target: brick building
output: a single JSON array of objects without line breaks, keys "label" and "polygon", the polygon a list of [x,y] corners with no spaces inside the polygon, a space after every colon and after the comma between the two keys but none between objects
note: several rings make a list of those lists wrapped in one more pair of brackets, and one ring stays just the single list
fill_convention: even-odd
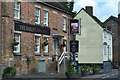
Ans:
[{"label": "brick building", "polygon": [[[52,3],[44,2],[2,2],[2,48],[2,60],[3,68],[9,66],[15,66],[18,74],[24,74],[28,72],[28,71],[32,72],[36,71],[41,72],[56,72],[57,62],[57,61],[59,57],[63,51],[68,52],[69,52],[69,42],[70,38],[69,31],[69,21],[72,17],[72,12],[68,11],[68,9],[65,9],[63,6],[56,2],[50,2]],[[66,46],[63,45],[65,44]]]},{"label": "brick building", "polygon": [[118,17],[110,16],[107,20],[106,18],[105,22],[102,24],[107,27],[104,27],[108,29],[113,33],[113,40],[112,38],[113,46],[113,66],[114,68],[118,68],[119,65],[118,62],[120,63],[120,55],[119,57],[120,53],[120,49],[119,51],[120,45],[120,15],[119,13]]}]

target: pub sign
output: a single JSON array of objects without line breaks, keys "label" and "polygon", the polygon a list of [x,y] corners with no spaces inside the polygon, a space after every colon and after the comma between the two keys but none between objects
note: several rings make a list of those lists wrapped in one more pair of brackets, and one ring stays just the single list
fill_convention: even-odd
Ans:
[{"label": "pub sign", "polygon": [[15,27],[14,27],[16,31],[22,31],[26,32],[39,34],[50,35],[50,28],[45,26],[35,25],[34,25],[27,23],[19,22],[15,21],[14,25],[15,23]]},{"label": "pub sign", "polygon": [[79,33],[79,20],[75,19],[71,19],[73,20],[70,20],[70,33],[73,34]]},{"label": "pub sign", "polygon": [[70,42],[70,52],[71,52],[73,53],[78,52],[79,46],[79,41],[75,40],[71,41]]}]

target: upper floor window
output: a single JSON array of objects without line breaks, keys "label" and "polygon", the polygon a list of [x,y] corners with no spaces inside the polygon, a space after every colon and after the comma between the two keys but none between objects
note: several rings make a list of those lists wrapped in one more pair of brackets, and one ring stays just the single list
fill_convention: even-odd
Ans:
[{"label": "upper floor window", "polygon": [[40,37],[39,36],[35,36],[35,52],[36,54],[40,53]]},{"label": "upper floor window", "polygon": [[37,8],[36,6],[35,11],[36,21],[35,22],[36,24],[40,24],[40,8]]},{"label": "upper floor window", "polygon": [[48,26],[48,11],[44,10],[44,25],[47,26]]},{"label": "upper floor window", "polygon": [[66,17],[63,17],[63,31],[66,31]]},{"label": "upper floor window", "polygon": [[108,37],[107,36],[107,34],[105,30],[104,32],[104,38]]},{"label": "upper floor window", "polygon": [[104,44],[104,55],[107,55],[107,43],[106,42],[102,43]]},{"label": "upper floor window", "polygon": [[[13,52],[15,53],[19,53],[20,51],[20,34],[18,33],[14,33],[14,44],[13,48],[14,46]],[[16,44],[17,43],[19,44]]]},{"label": "upper floor window", "polygon": [[14,3],[14,19],[20,19],[20,2],[16,1]]},{"label": "upper floor window", "polygon": [[67,52],[67,40],[63,40],[63,44],[65,44],[65,46],[63,48],[63,52]]}]

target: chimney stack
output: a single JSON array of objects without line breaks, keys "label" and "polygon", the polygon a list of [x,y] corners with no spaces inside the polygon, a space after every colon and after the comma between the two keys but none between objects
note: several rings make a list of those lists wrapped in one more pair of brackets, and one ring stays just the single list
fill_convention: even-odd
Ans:
[{"label": "chimney stack", "polygon": [[91,6],[86,6],[85,8],[87,13],[90,13],[88,14],[93,15],[93,7]]}]

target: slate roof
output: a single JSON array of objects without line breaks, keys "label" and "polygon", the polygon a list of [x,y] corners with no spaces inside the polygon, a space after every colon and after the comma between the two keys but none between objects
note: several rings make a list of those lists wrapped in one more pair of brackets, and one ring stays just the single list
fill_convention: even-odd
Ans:
[{"label": "slate roof", "polygon": [[67,8],[66,8],[58,2],[39,2],[41,3],[48,6],[53,8],[56,9],[57,9],[68,14],[71,14],[72,16],[73,12],[72,12]]},{"label": "slate roof", "polygon": [[118,19],[118,18],[114,16],[110,16],[103,24],[110,20],[113,20],[119,23],[120,25],[120,19]]}]

